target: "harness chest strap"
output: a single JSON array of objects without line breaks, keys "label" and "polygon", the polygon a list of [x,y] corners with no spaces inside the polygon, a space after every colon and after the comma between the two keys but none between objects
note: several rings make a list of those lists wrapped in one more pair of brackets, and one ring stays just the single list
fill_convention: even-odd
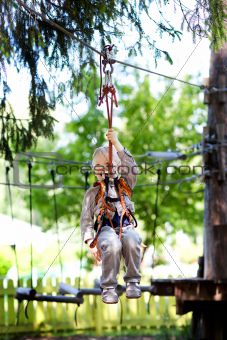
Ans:
[{"label": "harness chest strap", "polygon": [[[94,239],[93,240],[90,245],[90,248],[94,248],[96,246],[101,229],[103,217],[106,213],[107,214],[111,224],[111,227],[114,229],[112,221],[109,214],[108,209],[111,211],[115,211],[114,209],[109,206],[106,202],[107,195],[107,191],[108,181],[107,183],[107,187],[104,181],[98,181],[93,184],[93,186],[101,185],[95,199],[96,205],[101,197],[102,199],[102,207],[100,212],[97,218],[97,232]],[[125,199],[125,195],[131,198],[133,193],[132,189],[130,187],[125,180],[121,177],[118,181],[118,187],[119,195],[121,203],[123,209],[121,214],[119,239],[121,239],[122,231],[123,218],[125,214],[128,218],[130,225],[132,225],[135,230],[133,223],[132,224],[133,219],[129,211],[126,206]],[[141,246],[143,248],[147,247],[142,243]]]}]

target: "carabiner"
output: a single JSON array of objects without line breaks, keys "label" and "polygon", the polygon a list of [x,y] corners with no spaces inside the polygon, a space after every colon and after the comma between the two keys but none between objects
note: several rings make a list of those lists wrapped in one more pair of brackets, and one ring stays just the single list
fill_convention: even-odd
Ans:
[{"label": "carabiner", "polygon": [[105,86],[112,86],[112,77],[110,71],[111,70],[107,70],[105,74]]},{"label": "carabiner", "polygon": [[[103,69],[103,73],[106,74],[107,70],[106,72],[106,66],[108,62],[107,63],[104,59],[102,62],[104,65]],[[113,64],[109,64],[111,69],[110,72],[110,74],[112,74],[114,70],[113,66],[111,65]]]},{"label": "carabiner", "polygon": [[[158,169],[162,170],[162,164],[160,160],[158,158],[157,161],[154,166],[156,170]],[[157,168],[158,163],[160,165],[161,166]]]}]

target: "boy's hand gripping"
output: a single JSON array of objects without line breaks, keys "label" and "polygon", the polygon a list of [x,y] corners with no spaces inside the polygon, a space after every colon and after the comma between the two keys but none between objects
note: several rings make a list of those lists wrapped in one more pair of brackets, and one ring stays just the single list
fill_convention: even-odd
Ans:
[{"label": "boy's hand gripping", "polygon": [[115,129],[110,128],[106,134],[107,140],[112,143],[116,150],[117,151],[122,151],[124,149],[122,145],[119,141],[117,137],[117,135],[115,131],[113,130]]},{"label": "boy's hand gripping", "polygon": [[[89,248],[92,258],[95,264],[100,264],[102,260],[101,256],[101,252],[100,251],[97,247],[96,245],[94,248],[90,248],[90,246]],[[89,247],[92,241],[92,240],[88,240],[87,243]]]}]

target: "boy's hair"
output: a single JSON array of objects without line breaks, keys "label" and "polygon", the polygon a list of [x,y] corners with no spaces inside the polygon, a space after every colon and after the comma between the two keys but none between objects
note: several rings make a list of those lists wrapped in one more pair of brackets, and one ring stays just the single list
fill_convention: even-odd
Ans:
[{"label": "boy's hair", "polygon": [[[104,164],[109,161],[109,148],[108,146],[104,146],[98,148],[94,151],[92,163],[93,167],[98,163],[101,165]],[[116,166],[120,166],[121,162],[119,157],[118,156],[115,148],[113,146],[112,151],[112,155],[113,165]]]}]

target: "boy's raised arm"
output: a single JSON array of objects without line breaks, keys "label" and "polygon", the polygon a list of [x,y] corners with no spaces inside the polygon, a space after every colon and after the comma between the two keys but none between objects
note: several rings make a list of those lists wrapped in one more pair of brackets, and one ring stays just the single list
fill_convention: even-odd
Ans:
[{"label": "boy's raised arm", "polygon": [[139,172],[139,170],[135,161],[128,149],[122,146],[117,137],[116,133],[113,129],[109,129],[107,134],[106,135],[108,140],[111,141],[115,148],[122,163],[117,166],[121,166],[121,176],[126,179],[126,180],[131,188],[133,188],[134,187],[136,183],[136,179]]}]

